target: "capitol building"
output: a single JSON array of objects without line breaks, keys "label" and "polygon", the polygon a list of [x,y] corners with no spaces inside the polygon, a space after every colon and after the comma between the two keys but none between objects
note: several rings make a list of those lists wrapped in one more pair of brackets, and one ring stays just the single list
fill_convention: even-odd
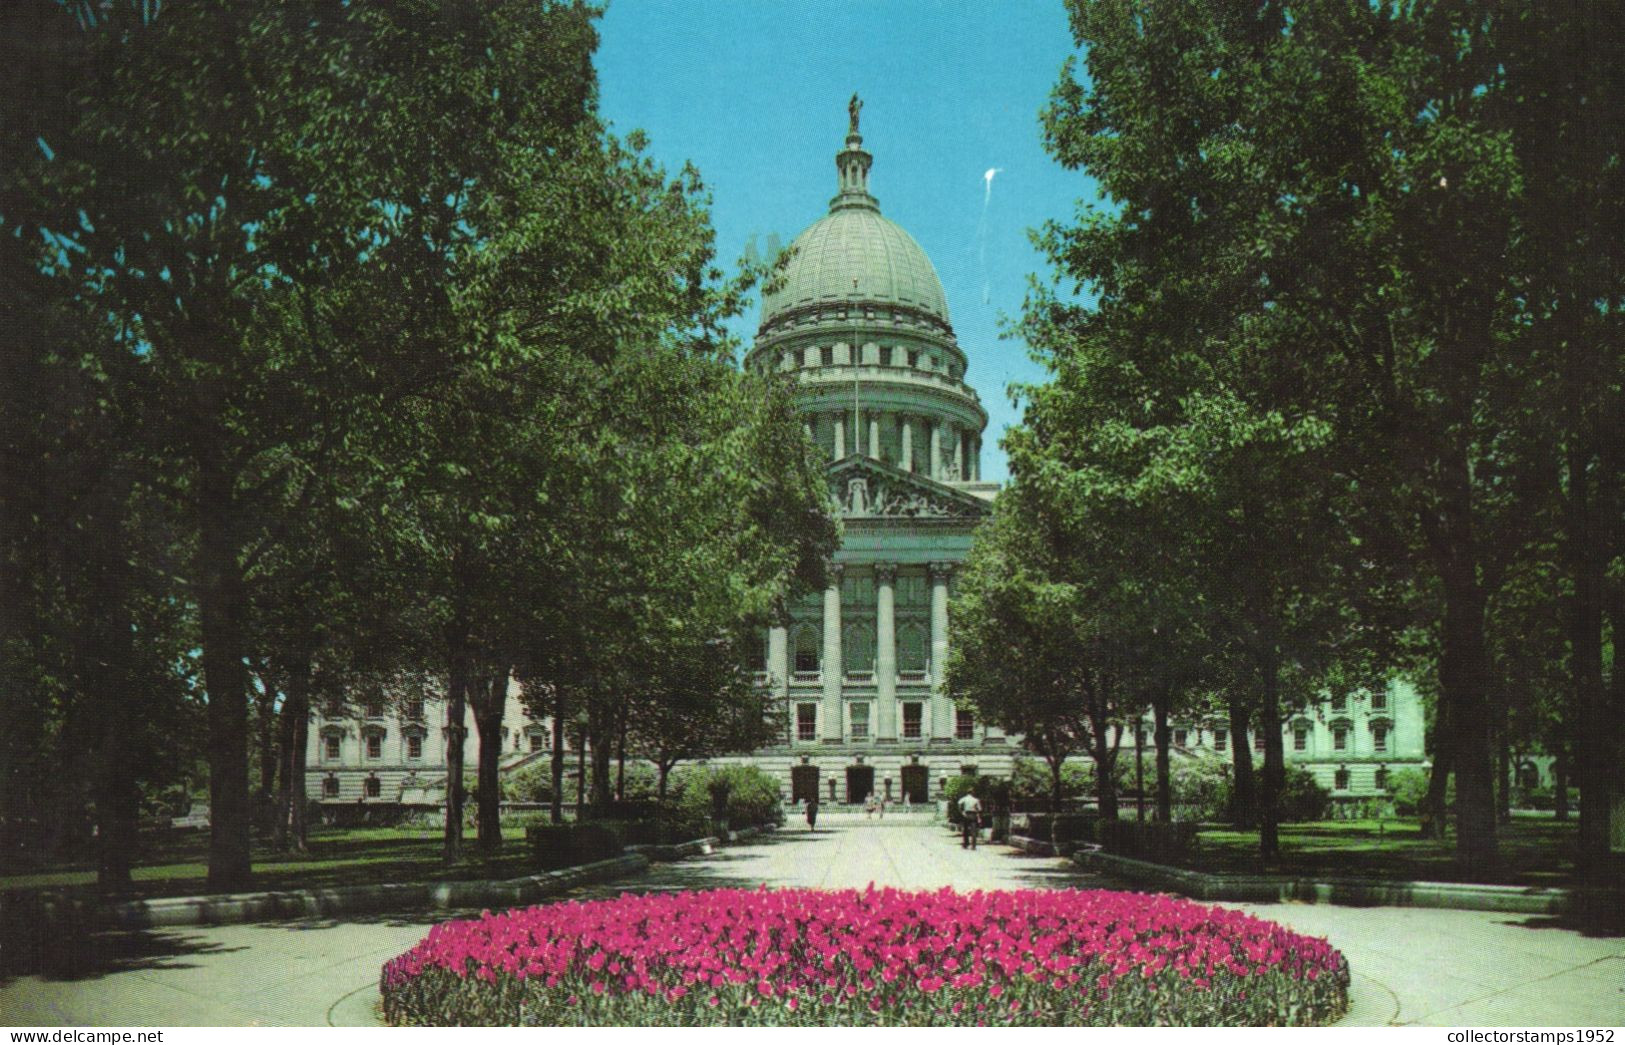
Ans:
[{"label": "capitol building", "polygon": [[849,134],[835,157],[836,191],[826,214],[794,239],[787,264],[763,301],[760,324],[745,367],[791,382],[807,435],[828,459],[829,480],[845,532],[826,591],[789,607],[788,619],[765,635],[761,668],[788,716],[785,745],[751,755],[751,760],[786,780],[790,799],[860,804],[870,795],[923,803],[959,772],[1008,773],[1012,754],[1008,738],[954,706],[942,691],[950,591],[978,524],[989,514],[997,485],[980,480],[986,412],[965,378],[967,359],[953,329],[945,293],[929,258],[907,231],[885,217],[868,181],[873,158],[864,147],[854,102]]},{"label": "capitol building", "polygon": [[[980,477],[987,413],[965,379],[968,357],[956,338],[942,284],[927,254],[906,230],[886,218],[869,186],[873,157],[864,147],[854,97],[848,135],[835,157],[836,191],[827,213],[794,239],[787,263],[764,296],[759,327],[743,365],[790,383],[808,437],[828,459],[827,476],[845,531],[824,591],[790,604],[783,621],[763,633],[755,668],[783,714],[782,742],[766,749],[711,760],[754,763],[778,778],[786,800],[856,805],[872,796],[922,805],[939,797],[953,775],[1010,775],[1021,742],[949,701],[943,690],[950,597],[978,525],[988,517],[999,486]],[[446,763],[444,703],[427,694],[401,707],[377,703],[326,709],[310,724],[309,797],[324,802],[433,802],[443,796]],[[1337,799],[1381,795],[1391,769],[1423,764],[1422,704],[1408,683],[1379,682],[1290,717],[1282,726],[1288,762],[1308,766]],[[502,764],[506,772],[550,757],[550,723],[527,718],[515,687],[505,713]],[[1231,745],[1249,743],[1261,753],[1263,736],[1231,737],[1225,721],[1210,718],[1174,724],[1174,758],[1230,758]],[[1120,757],[1133,758],[1131,731]]]}]

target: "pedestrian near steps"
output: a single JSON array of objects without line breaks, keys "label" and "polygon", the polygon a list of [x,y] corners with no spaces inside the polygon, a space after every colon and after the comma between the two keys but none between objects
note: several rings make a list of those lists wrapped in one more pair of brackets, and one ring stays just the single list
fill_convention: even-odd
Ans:
[{"label": "pedestrian near steps", "polygon": [[958,802],[960,812],[962,829],[962,848],[976,849],[979,838],[982,806],[979,800],[973,793],[967,792]]}]

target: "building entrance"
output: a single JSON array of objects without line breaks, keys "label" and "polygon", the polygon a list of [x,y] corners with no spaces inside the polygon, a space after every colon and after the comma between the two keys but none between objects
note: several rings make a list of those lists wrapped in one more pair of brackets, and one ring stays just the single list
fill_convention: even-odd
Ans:
[{"label": "building entrance", "polygon": [[798,765],[791,768],[792,802],[815,801],[819,798],[819,767],[811,765]]},{"label": "building entrance", "polygon": [[846,795],[845,799],[848,804],[862,804],[874,790],[874,768],[870,766],[849,766],[846,770]]},{"label": "building entrance", "polygon": [[927,767],[912,764],[903,766],[901,770],[901,786],[903,794],[909,802],[915,805],[925,804],[929,800]]}]

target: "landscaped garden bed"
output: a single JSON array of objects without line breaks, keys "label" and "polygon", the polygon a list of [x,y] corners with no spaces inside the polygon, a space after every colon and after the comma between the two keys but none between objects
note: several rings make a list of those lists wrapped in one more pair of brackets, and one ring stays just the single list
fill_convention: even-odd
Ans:
[{"label": "landscaped garden bed", "polygon": [[415,948],[385,964],[381,982],[384,1016],[395,1025],[1027,1025],[1323,1025],[1347,1011],[1348,965],[1328,943],[1239,912],[1162,896],[1098,891],[916,892],[866,891],[742,890],[634,896],[543,906],[439,924]]}]

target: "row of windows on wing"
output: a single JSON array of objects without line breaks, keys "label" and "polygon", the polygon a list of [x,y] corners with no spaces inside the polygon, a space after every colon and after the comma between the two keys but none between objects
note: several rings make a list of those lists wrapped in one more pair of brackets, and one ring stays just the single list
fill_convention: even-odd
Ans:
[{"label": "row of windows on wing", "polygon": [[[861,345],[857,365],[884,367],[945,375],[954,381],[962,379],[965,366],[944,351],[903,345],[883,345],[872,342]],[[823,367],[852,365],[852,350],[850,344],[839,342],[833,344],[781,350],[774,363],[765,352],[758,358],[757,369],[764,374],[774,369],[780,372]]]},{"label": "row of windows on wing", "polygon": [[[860,619],[846,622],[842,628],[842,673],[849,677],[875,674],[877,662],[877,621]],[[899,676],[925,678],[929,668],[929,626],[925,621],[906,620],[898,622],[896,629],[896,664]],[[803,681],[822,672],[822,633],[819,624],[804,622],[792,626],[789,632],[791,671]],[[755,670],[766,673],[771,669],[765,636],[760,646]]]},{"label": "row of windows on wing", "polygon": [[[1385,720],[1375,720],[1369,723],[1373,751],[1379,753],[1388,752],[1393,736],[1393,724]],[[1329,728],[1333,751],[1346,751],[1350,749],[1353,735],[1352,722],[1332,722]],[[1205,731],[1201,728],[1193,729],[1177,728],[1173,732],[1173,744],[1178,747],[1202,746]],[[1301,752],[1308,750],[1312,731],[1308,724],[1296,723],[1291,726],[1292,749]],[[1228,750],[1230,731],[1223,727],[1212,727],[1211,732],[1213,750],[1222,752]],[[1252,735],[1252,746],[1255,751],[1263,751],[1265,746],[1265,734],[1255,730]]]},{"label": "row of windows on wing", "polygon": [[[871,739],[872,703],[867,701],[847,701],[846,705],[847,723],[847,736],[854,741]],[[818,724],[819,703],[810,702],[797,702],[795,712],[795,739],[799,742],[813,742],[819,740]],[[924,702],[904,701],[898,704],[901,714],[901,740],[924,739]],[[970,711],[955,708],[954,735],[956,740],[970,741],[975,739],[975,718]]]},{"label": "row of windows on wing", "polygon": [[[525,730],[516,729],[511,731],[512,749],[518,751],[528,748],[531,754],[548,750],[550,742],[548,730],[541,726],[533,726]],[[362,738],[364,756],[370,760],[382,760],[387,731],[381,728],[368,728]],[[423,757],[424,731],[410,728],[403,733],[405,759],[420,761]],[[322,735],[324,761],[341,761],[343,752],[343,736],[336,731]],[[506,740],[510,731],[504,730]]]},{"label": "row of windows on wing", "polygon": [[[398,714],[402,720],[415,722],[423,720],[425,712],[425,702],[421,699],[412,699],[401,704]],[[370,719],[384,718],[389,707],[389,702],[375,697],[361,702],[360,707],[363,716]],[[347,716],[347,706],[344,701],[335,699],[327,702],[323,708],[323,717],[331,719],[342,718]]]}]

